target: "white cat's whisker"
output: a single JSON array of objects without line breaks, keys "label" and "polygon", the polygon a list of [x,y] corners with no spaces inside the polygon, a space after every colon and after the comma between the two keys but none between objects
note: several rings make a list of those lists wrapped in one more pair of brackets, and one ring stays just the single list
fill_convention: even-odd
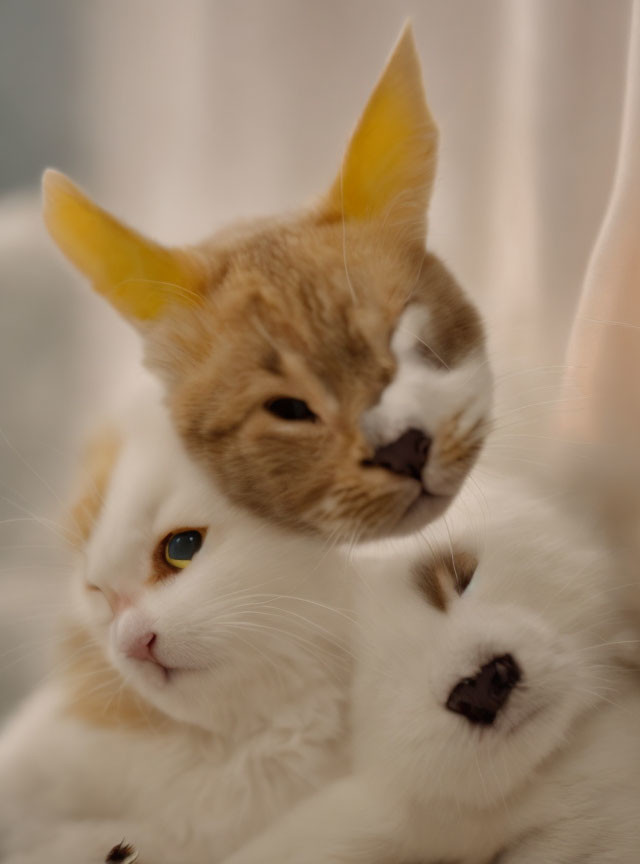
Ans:
[{"label": "white cat's whisker", "polygon": [[68,534],[65,534],[65,527],[54,520],[36,515],[23,506],[16,502],[1,495],[0,500],[16,509],[26,514],[24,517],[9,518],[0,521],[0,524],[4,525],[14,523],[24,522],[25,523],[30,522],[44,528],[52,533],[65,543],[69,541]]},{"label": "white cat's whisker", "polygon": [[431,352],[434,353],[433,354],[444,367],[447,371],[451,371],[450,367],[438,353],[422,338],[417,334],[411,331],[405,327],[399,327],[398,330],[399,332],[403,332],[410,336],[419,342]]},{"label": "white cat's whisker", "polygon": [[600,648],[625,645],[633,645],[640,644],[640,639],[626,639],[624,640],[615,640],[599,642],[588,646],[583,646],[574,650],[579,652],[595,650],[599,650]]},{"label": "white cat's whisker", "polygon": [[[235,619],[236,622],[243,622],[252,616],[259,616],[275,620],[284,620],[289,617],[302,620],[308,624],[312,631],[318,634],[322,634],[323,638],[327,643],[335,646],[340,649],[341,653],[345,654],[351,658],[356,659],[356,655],[348,648],[349,643],[346,639],[338,637],[326,628],[311,620],[298,615],[285,608],[275,607],[271,607],[267,610],[246,610],[239,619]],[[282,629],[283,637],[288,638],[289,631]]]},{"label": "white cat's whisker", "polygon": [[[333,676],[337,676],[339,668],[349,668],[343,659],[336,657],[335,653],[323,648],[317,643],[307,639],[293,632],[286,632],[286,639],[292,641],[299,649],[303,650],[311,657],[321,664]],[[234,633],[239,629],[261,633],[273,634],[282,637],[283,633],[282,629],[274,626],[244,620],[235,622],[231,626]]]}]

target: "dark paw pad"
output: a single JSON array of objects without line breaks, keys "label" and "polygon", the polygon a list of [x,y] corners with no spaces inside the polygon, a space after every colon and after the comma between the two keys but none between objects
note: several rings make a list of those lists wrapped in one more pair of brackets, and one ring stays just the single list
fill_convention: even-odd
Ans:
[{"label": "dark paw pad", "polygon": [[115,864],[115,862],[119,862],[119,864],[134,864],[139,859],[135,848],[131,845],[123,841],[112,848],[105,860],[106,864]]}]

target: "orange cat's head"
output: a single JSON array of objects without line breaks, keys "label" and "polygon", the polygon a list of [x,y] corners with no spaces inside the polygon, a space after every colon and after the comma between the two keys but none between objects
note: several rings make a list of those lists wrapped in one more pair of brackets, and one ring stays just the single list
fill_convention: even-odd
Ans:
[{"label": "orange cat's head", "polygon": [[450,274],[424,247],[427,209],[435,172],[437,132],[424,97],[420,69],[411,30],[406,27],[365,109],[330,192],[316,205],[291,218],[269,220],[224,231],[196,247],[164,248],[127,228],[93,204],[63,175],[47,171],[44,182],[46,224],[61,249],[144,337],[147,364],[162,376],[173,419],[189,451],[208,469],[231,499],[287,527],[342,539],[378,537],[411,530],[440,514],[456,493],[483,442],[492,389],[480,319]]}]

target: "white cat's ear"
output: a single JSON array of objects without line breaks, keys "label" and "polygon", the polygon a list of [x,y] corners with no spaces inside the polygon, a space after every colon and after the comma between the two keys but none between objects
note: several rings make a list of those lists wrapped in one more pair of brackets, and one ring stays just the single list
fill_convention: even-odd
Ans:
[{"label": "white cat's ear", "polygon": [[412,238],[423,239],[426,228],[426,212],[431,194],[435,175],[438,133],[425,98],[421,69],[411,25],[407,22],[351,138],[339,173],[323,206],[330,216],[347,220],[379,220],[395,229],[405,229]]},{"label": "white cat's ear", "polygon": [[170,249],[144,237],[121,223],[90,200],[63,174],[50,169],[43,175],[43,204],[44,220],[49,233],[65,255],[92,283],[96,291],[106,297],[125,318],[137,324],[159,318],[173,306],[198,304],[205,279],[196,257],[182,250]]}]

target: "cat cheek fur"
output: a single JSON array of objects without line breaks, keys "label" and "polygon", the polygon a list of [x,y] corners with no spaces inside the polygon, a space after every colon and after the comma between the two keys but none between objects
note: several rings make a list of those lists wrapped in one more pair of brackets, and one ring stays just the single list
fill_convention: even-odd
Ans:
[{"label": "cat cheek fur", "polygon": [[[419,429],[431,441],[429,455],[421,474],[422,489],[448,502],[454,496],[476,459],[488,430],[493,388],[492,374],[486,356],[483,327],[476,310],[469,304],[454,279],[434,256],[426,254],[408,304],[396,323],[390,346],[397,365],[395,375],[374,406],[363,414],[362,423],[368,438],[375,446],[384,446],[395,440],[407,429]],[[431,519],[418,509],[400,524],[400,531],[419,527]],[[427,500],[422,507],[438,503]]]}]

